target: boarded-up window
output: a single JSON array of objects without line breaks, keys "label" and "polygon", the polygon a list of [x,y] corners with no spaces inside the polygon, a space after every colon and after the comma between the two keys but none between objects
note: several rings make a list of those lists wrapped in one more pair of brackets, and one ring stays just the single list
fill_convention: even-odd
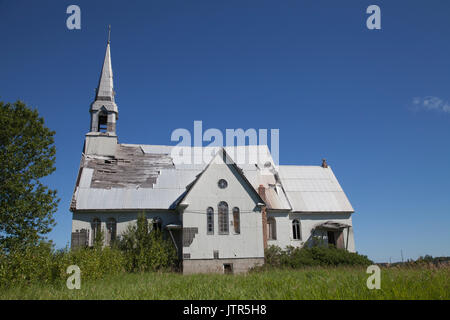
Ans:
[{"label": "boarded-up window", "polygon": [[267,220],[267,226],[268,230],[267,234],[268,240],[275,240],[277,239],[276,230],[276,222],[274,218],[273,217],[269,217]]},{"label": "boarded-up window", "polygon": [[191,256],[190,253],[184,253],[183,255],[183,259],[190,259]]},{"label": "boarded-up window", "polygon": [[76,232],[72,232],[71,243],[71,248],[74,249],[75,249],[88,246],[89,232],[89,230],[83,229],[79,230],[74,231]]},{"label": "boarded-up window", "polygon": [[301,240],[301,233],[300,224],[299,220],[295,219],[294,219],[292,223],[293,237],[293,239],[297,240]]},{"label": "boarded-up window", "polygon": [[219,230],[219,234],[229,234],[229,221],[228,204],[223,201],[219,203],[218,208],[218,218]]},{"label": "boarded-up window", "polygon": [[207,234],[210,235],[214,234],[214,211],[212,207],[208,207],[207,210]]},{"label": "boarded-up window", "polygon": [[234,233],[239,234],[240,234],[240,212],[239,208],[235,207],[233,209],[233,219]]},{"label": "boarded-up window", "polygon": [[191,244],[195,236],[198,232],[198,228],[191,227],[189,228],[183,228],[183,247],[189,247]]}]

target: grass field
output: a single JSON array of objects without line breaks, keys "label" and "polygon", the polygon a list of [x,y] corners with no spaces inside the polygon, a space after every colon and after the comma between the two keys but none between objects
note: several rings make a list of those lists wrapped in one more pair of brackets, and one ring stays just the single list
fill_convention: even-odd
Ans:
[{"label": "grass field", "polygon": [[82,282],[80,290],[68,290],[63,282],[53,285],[45,285],[33,284],[26,286],[0,290],[0,299],[450,299],[450,266],[445,267],[381,268],[381,290],[369,290],[366,286],[366,282],[369,275],[365,273],[365,268],[346,267],[330,268],[307,268],[299,270],[275,270],[251,273],[243,275],[184,275],[173,273],[158,273],[126,274],[108,277],[101,280]]}]

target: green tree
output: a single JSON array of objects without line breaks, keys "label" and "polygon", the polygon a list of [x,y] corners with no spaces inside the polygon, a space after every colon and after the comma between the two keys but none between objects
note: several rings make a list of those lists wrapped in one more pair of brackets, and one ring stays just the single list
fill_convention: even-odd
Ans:
[{"label": "green tree", "polygon": [[42,178],[52,173],[55,169],[54,165],[56,149],[54,145],[54,136],[55,132],[45,127],[43,118],[39,116],[38,112],[28,107],[20,100],[12,104],[0,102],[0,247],[7,250],[18,247],[37,244],[49,232],[55,224],[52,214],[56,211],[59,200],[56,195],[56,190],[51,190],[41,182]]}]

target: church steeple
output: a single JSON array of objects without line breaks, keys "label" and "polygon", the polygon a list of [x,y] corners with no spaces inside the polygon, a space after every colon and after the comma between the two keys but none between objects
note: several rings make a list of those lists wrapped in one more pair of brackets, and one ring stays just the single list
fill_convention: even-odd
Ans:
[{"label": "church steeple", "polygon": [[101,132],[110,135],[116,135],[116,121],[118,118],[118,109],[114,97],[115,95],[113,83],[113,76],[111,60],[110,45],[110,26],[109,28],[107,46],[102,69],[98,85],[96,89],[95,99],[91,106],[90,112],[91,114],[91,125],[90,132]]},{"label": "church steeple", "polygon": [[101,74],[100,77],[98,86],[96,92],[96,100],[101,100],[114,101],[113,81],[113,77],[111,61],[110,46],[110,30],[109,28],[108,38],[105,56]]}]

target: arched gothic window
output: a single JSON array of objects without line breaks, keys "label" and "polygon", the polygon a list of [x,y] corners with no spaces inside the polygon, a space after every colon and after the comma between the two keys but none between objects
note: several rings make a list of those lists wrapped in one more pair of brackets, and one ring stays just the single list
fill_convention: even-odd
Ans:
[{"label": "arched gothic window", "polygon": [[219,203],[218,208],[218,218],[219,230],[219,234],[229,234],[229,221],[228,204],[223,201]]},{"label": "arched gothic window", "polygon": [[295,219],[292,221],[293,239],[297,240],[301,240],[301,231],[300,224],[299,220]]},{"label": "arched gothic window", "polygon": [[214,234],[214,211],[212,207],[208,207],[207,210],[207,234],[210,235]]},{"label": "arched gothic window", "polygon": [[98,116],[98,132],[107,132],[107,121],[108,115],[106,111],[104,110],[100,110]]},{"label": "arched gothic window", "polygon": [[234,233],[239,234],[240,234],[240,212],[239,208],[235,207],[233,209],[233,217]]}]

